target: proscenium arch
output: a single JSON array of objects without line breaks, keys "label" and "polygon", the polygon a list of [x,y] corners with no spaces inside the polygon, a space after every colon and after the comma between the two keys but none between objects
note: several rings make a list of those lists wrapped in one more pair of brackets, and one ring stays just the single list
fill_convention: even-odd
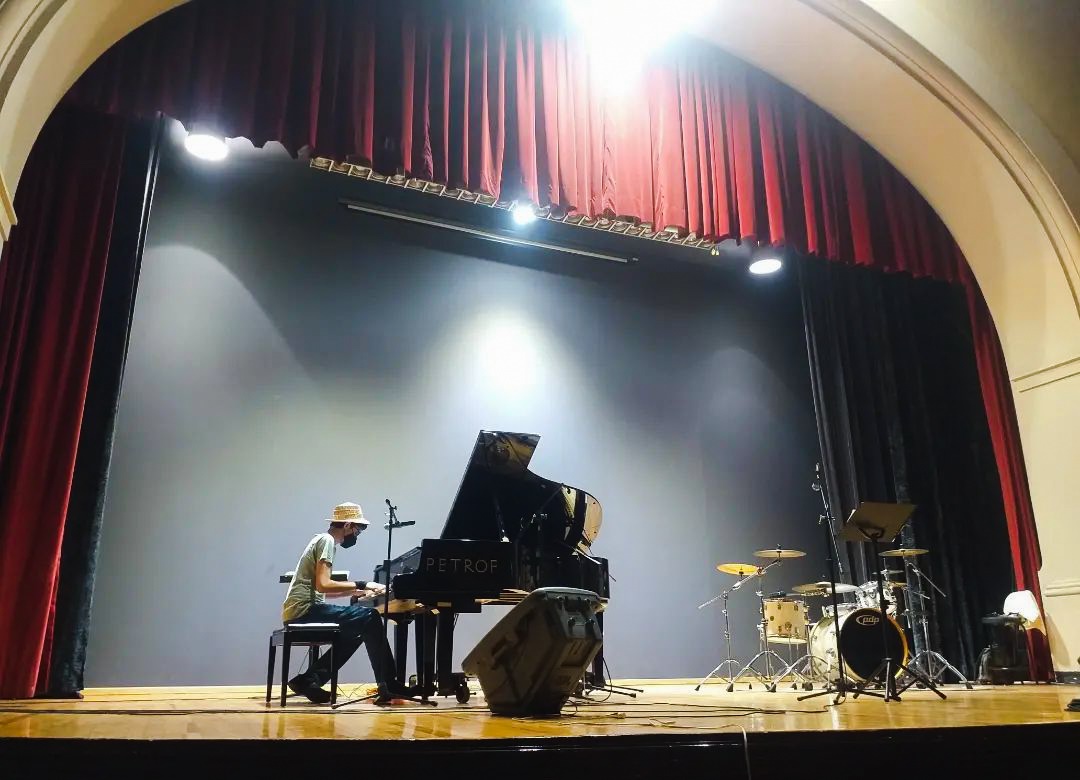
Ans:
[{"label": "proscenium arch", "polygon": [[[1056,669],[1080,671],[1080,582],[1071,559],[1080,546],[1080,530],[1071,517],[1080,500],[1080,480],[1073,474],[1080,462],[1080,256],[1080,174],[1069,157],[1055,154],[1031,127],[1010,114],[1011,124],[975,88],[930,51],[944,52],[925,30],[878,12],[875,0],[757,0],[751,3],[720,1],[698,34],[781,79],[832,113],[887,157],[921,191],[955,236],[980,283],[997,326],[1010,372],[1044,560],[1041,577]],[[138,26],[186,0],[8,0],[0,5],[0,240],[5,240],[16,219],[11,199],[31,147],[49,113],[78,76],[107,48]]]}]

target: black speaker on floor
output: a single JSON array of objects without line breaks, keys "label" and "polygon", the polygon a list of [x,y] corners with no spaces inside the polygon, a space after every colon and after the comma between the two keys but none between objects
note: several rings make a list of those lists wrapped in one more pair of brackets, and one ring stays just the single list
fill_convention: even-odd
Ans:
[{"label": "black speaker on floor", "polygon": [[477,678],[492,712],[501,715],[558,715],[602,645],[602,636],[596,615],[601,605],[600,598],[594,592],[572,588],[546,587],[531,592],[492,628],[462,662],[465,673]]}]

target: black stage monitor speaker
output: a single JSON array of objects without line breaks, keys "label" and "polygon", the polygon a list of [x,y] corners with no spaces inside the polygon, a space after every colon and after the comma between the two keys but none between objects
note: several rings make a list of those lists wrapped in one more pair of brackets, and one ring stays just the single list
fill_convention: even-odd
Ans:
[{"label": "black stage monitor speaker", "polygon": [[462,662],[464,671],[478,679],[491,712],[501,715],[557,715],[580,681],[602,645],[602,634],[595,614],[602,604],[596,593],[574,588],[548,587],[534,590],[492,628]]}]

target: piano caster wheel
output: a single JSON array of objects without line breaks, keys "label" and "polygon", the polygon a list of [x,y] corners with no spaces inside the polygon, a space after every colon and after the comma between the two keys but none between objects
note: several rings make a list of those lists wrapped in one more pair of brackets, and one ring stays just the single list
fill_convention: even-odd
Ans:
[{"label": "piano caster wheel", "polygon": [[456,690],[456,699],[459,704],[465,704],[470,700],[471,692],[466,682],[460,682]]}]

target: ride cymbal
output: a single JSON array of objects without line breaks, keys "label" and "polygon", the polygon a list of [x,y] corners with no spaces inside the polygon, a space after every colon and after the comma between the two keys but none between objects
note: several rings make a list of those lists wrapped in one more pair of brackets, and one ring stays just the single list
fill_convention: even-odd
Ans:
[{"label": "ride cymbal", "polygon": [[806,553],[802,551],[790,549],[777,548],[754,551],[753,556],[762,558],[785,559],[804,557]]},{"label": "ride cymbal", "polygon": [[747,576],[756,574],[760,567],[754,564],[738,563],[723,563],[717,565],[716,568],[719,572],[739,576]]},{"label": "ride cymbal", "polygon": [[[836,583],[835,588],[835,594],[843,594],[854,593],[859,589],[856,586],[844,583]],[[820,581],[814,584],[827,595],[832,593],[834,589],[831,583],[827,581]]]},{"label": "ride cymbal", "polygon": [[929,550],[921,548],[898,548],[900,549],[889,550],[881,552],[879,556],[886,557],[912,557],[928,553]]}]

